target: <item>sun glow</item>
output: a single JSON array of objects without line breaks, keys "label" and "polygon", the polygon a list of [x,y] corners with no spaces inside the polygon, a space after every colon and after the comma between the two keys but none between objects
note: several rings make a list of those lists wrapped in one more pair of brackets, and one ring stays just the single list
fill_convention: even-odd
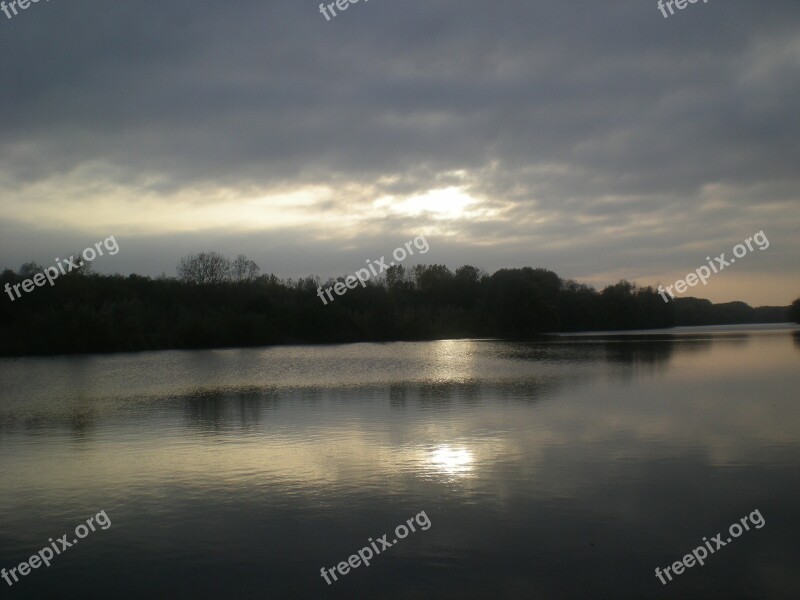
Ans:
[{"label": "sun glow", "polygon": [[467,473],[472,469],[473,456],[471,452],[465,448],[454,448],[447,445],[435,449],[430,456],[430,463],[436,470],[452,475],[462,475]]},{"label": "sun glow", "polygon": [[375,208],[387,209],[395,213],[413,216],[418,216],[424,213],[430,213],[433,218],[444,219],[456,219],[464,217],[467,207],[477,204],[476,200],[464,192],[462,187],[451,186],[446,188],[430,190],[422,194],[414,195],[402,201],[393,196],[387,196],[380,198],[374,202]]}]

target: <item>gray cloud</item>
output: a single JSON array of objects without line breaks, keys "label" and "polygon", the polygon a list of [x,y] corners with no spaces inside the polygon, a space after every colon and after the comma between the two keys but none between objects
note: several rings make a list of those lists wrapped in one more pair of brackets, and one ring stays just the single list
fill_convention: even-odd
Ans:
[{"label": "gray cloud", "polygon": [[[0,175],[2,204],[39,183],[86,170],[88,187],[117,186],[169,200],[171,192],[217,186],[243,189],[326,184],[347,191],[316,208],[328,213],[363,210],[380,194],[412,194],[460,183],[500,213],[451,224],[459,239],[442,242],[441,259],[429,254],[429,262],[497,264],[543,264],[576,275],[625,271],[646,279],[693,266],[700,252],[682,246],[702,242],[719,251],[763,228],[786,245],[770,248],[771,260],[757,268],[797,278],[800,172],[798,105],[800,101],[800,5],[794,0],[761,3],[731,0],[694,4],[665,21],[653,1],[571,2],[514,1],[492,4],[472,0],[378,1],[359,3],[328,23],[311,1],[168,2],[73,0],[35,4],[10,21],[0,14],[0,109]],[[373,214],[357,253],[360,259],[387,251],[385,233],[431,224],[428,219]],[[317,241],[312,227],[301,244],[310,260],[298,262],[286,247],[281,272],[301,268],[327,275],[328,256],[345,244]],[[1,265],[25,261],[31,225],[4,218]],[[164,262],[142,253],[138,270],[155,274],[173,269],[181,245],[152,234]],[[237,236],[220,231],[219,245],[235,248]],[[43,194],[28,201],[48,205],[53,198]],[[341,271],[349,270],[348,257],[340,255]],[[296,240],[303,229],[285,234]]]}]

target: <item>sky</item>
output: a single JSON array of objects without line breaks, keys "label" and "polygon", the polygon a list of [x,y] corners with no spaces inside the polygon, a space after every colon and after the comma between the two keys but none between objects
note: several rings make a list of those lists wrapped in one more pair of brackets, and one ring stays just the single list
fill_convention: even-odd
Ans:
[{"label": "sky", "polygon": [[800,8],[797,0],[712,0],[691,4],[665,19],[654,0],[550,1],[361,0],[327,21],[313,0],[153,1],[54,0],[32,4],[11,18],[0,17],[0,270],[33,260],[44,266],[113,235],[121,251],[94,262],[96,272],[172,276],[181,256],[208,250],[249,257],[278,277],[335,276],[350,273],[422,234],[431,250],[405,263],[473,265],[491,272],[504,267],[539,266],[600,288],[624,278],[642,285],[671,284],[717,256],[760,231],[769,241],[686,294],[722,302],[740,299],[753,305],[786,305],[800,295]]}]

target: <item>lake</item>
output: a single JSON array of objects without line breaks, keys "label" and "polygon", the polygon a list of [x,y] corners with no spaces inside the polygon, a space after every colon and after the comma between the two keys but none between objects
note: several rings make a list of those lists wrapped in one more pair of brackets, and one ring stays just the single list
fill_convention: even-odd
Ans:
[{"label": "lake", "polygon": [[[800,333],[795,325],[754,325],[555,337],[533,342],[477,340],[164,352],[0,360],[0,567],[10,570],[65,534],[72,545],[10,586],[0,579],[1,598],[193,598],[559,599],[614,598],[793,599],[800,597],[800,511]],[[655,575],[720,533],[726,545],[664,584]],[[90,530],[75,544],[75,528],[103,510],[111,526]],[[764,519],[729,542],[729,527],[755,511]],[[372,559],[346,562],[364,548],[371,549]]]}]

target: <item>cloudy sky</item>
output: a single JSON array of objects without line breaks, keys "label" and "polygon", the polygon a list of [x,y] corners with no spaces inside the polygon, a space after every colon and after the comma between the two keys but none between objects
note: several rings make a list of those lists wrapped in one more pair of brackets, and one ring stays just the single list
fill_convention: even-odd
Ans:
[{"label": "cloudy sky", "polygon": [[55,0],[33,4],[10,19],[0,15],[0,269],[32,260],[44,265],[114,234],[121,252],[96,261],[97,271],[173,275],[180,256],[208,249],[251,256],[266,271],[283,277],[344,275],[423,233],[431,246],[421,262],[479,266],[490,272],[502,267],[540,266],[599,287],[626,277],[641,284],[671,283],[760,230],[769,238],[769,249],[751,252],[692,294],[718,301],[739,299],[755,304],[789,304],[800,292],[800,4],[795,0],[714,0],[692,4],[665,20],[653,0],[497,0],[363,0],[327,22],[316,0],[167,1]]}]

